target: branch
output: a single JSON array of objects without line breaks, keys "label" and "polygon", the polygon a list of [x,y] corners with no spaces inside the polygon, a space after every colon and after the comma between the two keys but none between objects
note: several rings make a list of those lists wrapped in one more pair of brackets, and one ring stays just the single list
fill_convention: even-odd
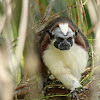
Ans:
[{"label": "branch", "polygon": [[16,54],[16,56],[17,62],[16,60],[17,64],[16,62],[16,68],[17,68],[20,62],[21,58],[21,57],[23,53],[24,46],[26,37],[27,28],[28,14],[28,6],[29,0],[23,0],[22,3],[22,10],[21,19],[19,27],[19,31],[18,42],[15,54]]}]

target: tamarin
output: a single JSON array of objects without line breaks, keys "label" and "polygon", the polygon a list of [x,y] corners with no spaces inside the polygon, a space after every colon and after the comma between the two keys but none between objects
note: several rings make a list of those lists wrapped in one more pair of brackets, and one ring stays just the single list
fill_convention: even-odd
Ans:
[{"label": "tamarin", "polygon": [[43,77],[45,77],[47,72],[45,71],[48,70],[57,78],[55,79],[57,79],[67,88],[71,90],[72,97],[76,96],[75,92],[77,88],[81,87],[80,81],[81,75],[84,71],[87,65],[89,48],[88,42],[85,37],[77,26],[70,20],[66,17],[58,17],[49,23],[42,31],[37,34],[36,39],[36,45],[38,50],[40,54],[40,60],[41,58],[43,68],[41,69],[45,72],[43,72]]}]

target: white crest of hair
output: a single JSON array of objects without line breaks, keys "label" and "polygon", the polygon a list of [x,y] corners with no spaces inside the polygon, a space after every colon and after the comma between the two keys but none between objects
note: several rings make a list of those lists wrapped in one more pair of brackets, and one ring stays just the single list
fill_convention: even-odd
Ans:
[{"label": "white crest of hair", "polygon": [[60,24],[59,25],[59,26],[64,35],[67,35],[68,29],[68,23],[62,23]]}]

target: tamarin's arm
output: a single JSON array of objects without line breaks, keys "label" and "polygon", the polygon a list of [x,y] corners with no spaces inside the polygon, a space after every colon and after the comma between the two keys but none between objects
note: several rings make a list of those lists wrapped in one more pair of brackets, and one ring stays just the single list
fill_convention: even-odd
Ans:
[{"label": "tamarin's arm", "polygon": [[56,63],[58,64],[51,65],[50,63],[50,66],[48,66],[49,69],[54,76],[60,81],[68,88],[72,91],[76,88],[81,87],[81,85],[78,80],[78,79],[74,77],[71,73],[69,68],[67,66],[67,68],[60,66],[62,65],[64,65],[58,62]]}]

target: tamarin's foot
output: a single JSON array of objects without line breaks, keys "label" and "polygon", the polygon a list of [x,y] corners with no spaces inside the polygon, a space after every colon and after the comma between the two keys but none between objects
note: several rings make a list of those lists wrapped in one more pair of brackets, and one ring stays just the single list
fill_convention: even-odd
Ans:
[{"label": "tamarin's foot", "polygon": [[79,93],[83,92],[83,91],[88,89],[85,87],[78,87],[80,88],[75,88],[75,90],[71,92],[71,99],[76,99],[77,100],[79,96]]}]

